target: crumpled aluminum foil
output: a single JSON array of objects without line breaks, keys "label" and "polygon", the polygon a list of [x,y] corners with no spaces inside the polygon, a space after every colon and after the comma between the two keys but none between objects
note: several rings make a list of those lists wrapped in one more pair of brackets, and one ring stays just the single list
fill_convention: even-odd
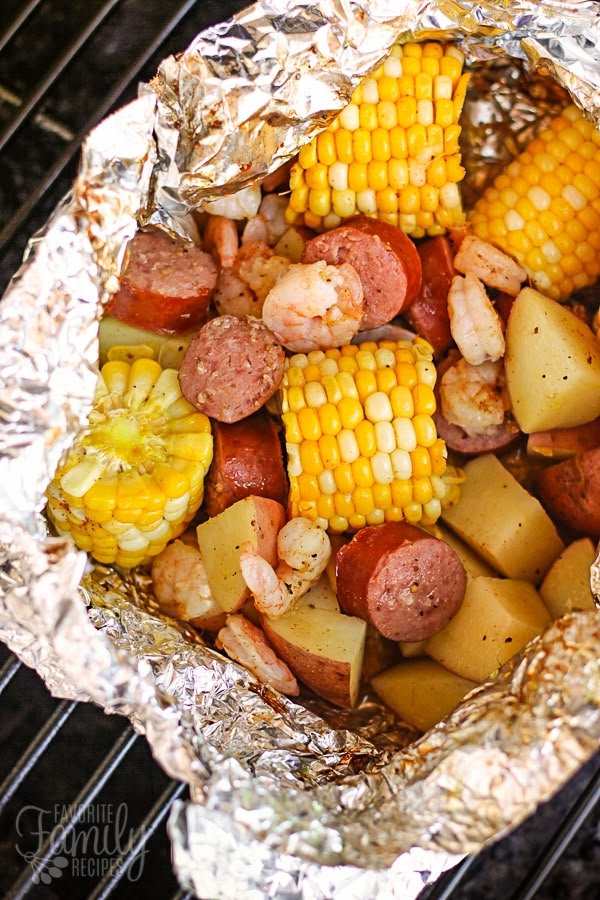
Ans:
[{"label": "crumpled aluminum foil", "polygon": [[159,763],[173,777],[190,783],[192,803],[175,803],[169,825],[177,874],[184,885],[210,898],[267,897],[297,898],[412,897],[461,857],[511,829],[557,789],[595,751],[600,733],[600,623],[593,613],[573,615],[557,623],[503,669],[497,681],[476,690],[451,717],[413,744],[407,731],[392,727],[388,712],[370,703],[351,714],[333,711],[311,701],[301,706],[257,684],[243,669],[219,656],[183,627],[156,616],[142,576],[125,579],[109,568],[92,564],[66,540],[48,537],[43,517],[44,493],[61,455],[87,418],[96,380],[98,319],[118,279],[126,247],[139,222],[155,222],[185,235],[189,208],[247,185],[281,164],[343,107],[360,77],[377,65],[398,35],[459,39],[476,70],[514,58],[553,76],[596,123],[600,123],[600,11],[596,2],[471,2],[467,0],[382,0],[309,3],[302,0],[267,0],[202,33],[183,56],[165,60],[152,84],[141,89],[140,98],[101,123],[87,139],[73,190],[33,242],[0,307],[0,636],[26,664],[36,668],[55,696],[94,701],[108,712],[126,715],[148,740]]}]

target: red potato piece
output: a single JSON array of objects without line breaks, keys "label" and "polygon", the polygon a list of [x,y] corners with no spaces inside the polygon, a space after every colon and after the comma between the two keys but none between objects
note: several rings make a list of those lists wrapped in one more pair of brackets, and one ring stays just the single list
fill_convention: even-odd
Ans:
[{"label": "red potato piece", "polygon": [[282,379],[284,364],[284,351],[273,334],[262,321],[250,316],[240,318],[230,315],[217,317],[206,323],[189,345],[178,373],[183,395],[200,411],[221,422],[230,423],[236,422],[254,413],[275,393]]},{"label": "red potato piece", "polygon": [[382,525],[363,528],[336,555],[336,572],[338,600],[345,613],[362,618],[369,622],[385,637],[395,641],[417,641],[430,637],[444,627],[460,608],[466,585],[466,573],[455,551],[443,541],[430,537],[419,529],[404,522],[390,522]]},{"label": "red potato piece", "polygon": [[239,500],[251,495],[271,498],[286,507],[288,488],[279,436],[274,422],[265,411],[261,410],[236,423],[228,424],[213,421],[212,428],[214,445],[213,460],[205,482],[205,510],[209,516],[215,516]]},{"label": "red potato piece", "polygon": [[217,266],[212,256],[190,242],[173,238],[159,230],[136,233],[129,247],[129,256],[120,287],[107,311],[119,321],[157,333],[181,333],[200,326],[207,320],[211,299],[217,283]]},{"label": "red potato piece", "polygon": [[277,564],[277,537],[286,522],[286,514],[282,505],[268,498],[250,496],[238,501],[218,515],[210,518],[198,525],[196,529],[197,538],[212,596],[225,612],[235,612],[243,606],[250,597],[250,591],[241,573],[240,560],[240,548],[249,541],[254,550],[273,567]]},{"label": "red potato piece", "polygon": [[405,318],[418,334],[427,340],[432,345],[435,355],[439,356],[453,344],[448,309],[447,297],[455,272],[453,262],[454,256],[449,240],[442,236],[437,236],[420,244],[417,248],[422,265],[422,279],[421,288],[416,298],[404,311]]},{"label": "red potato piece", "polygon": [[547,513],[557,522],[569,528],[578,535],[600,538],[600,447],[572,457],[546,469],[540,474],[537,487],[538,496]]},{"label": "red potato piece", "polygon": [[390,321],[413,301],[419,291],[421,283],[421,262],[414,243],[398,227],[364,216],[357,216],[348,219],[343,225],[315,237],[306,244],[302,262],[309,263],[324,260],[330,264],[350,263],[357,271],[363,287],[365,311],[360,330],[376,328]]}]

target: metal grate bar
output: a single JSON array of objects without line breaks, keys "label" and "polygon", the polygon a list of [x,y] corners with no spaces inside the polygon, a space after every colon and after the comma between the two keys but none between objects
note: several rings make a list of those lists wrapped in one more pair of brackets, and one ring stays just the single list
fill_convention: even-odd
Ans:
[{"label": "metal grate bar", "polygon": [[75,709],[78,703],[72,701],[62,700],[55,709],[53,713],[31,743],[21,758],[11,770],[0,786],[0,816],[13,796],[46,749]]},{"label": "metal grate bar", "polygon": [[0,670],[0,695],[10,683],[21,666],[21,663],[19,659],[15,657],[10,657],[5,663]]},{"label": "metal grate bar", "polygon": [[104,117],[140,71],[171,33],[196,4],[196,0],[187,0],[184,4],[176,11],[161,30],[140,54],[111,91],[96,108],[94,114],[76,134],[47,174],[30,193],[28,198],[11,217],[0,232],[0,251],[4,248],[27,219],[33,210],[62,173],[75,155],[79,152],[83,139],[96,123]]},{"label": "metal grate bar", "polygon": [[31,0],[15,17],[12,22],[7,25],[6,30],[0,36],[0,53],[29,17],[40,4],[43,0]]},{"label": "metal grate bar", "polygon": [[[45,868],[51,859],[56,855],[83,815],[85,811],[102,789],[116,769],[121,763],[139,736],[129,725],[116,741],[111,750],[97,768],[69,808],[73,811],[72,815],[65,815],[53,830],[54,840],[48,839],[43,846],[37,861],[38,868]],[[22,900],[32,888],[36,869],[32,866],[25,870],[14,884],[9,894],[10,900]]]},{"label": "metal grate bar", "polygon": [[453,868],[442,875],[434,884],[432,888],[427,894],[427,900],[450,900],[450,898],[457,896],[453,893],[463,883],[478,854],[474,854],[467,857]]},{"label": "metal grate bar", "polygon": [[540,887],[546,879],[576,834],[600,799],[600,769],[598,769],[587,785],[553,837],[535,861],[529,875],[525,878],[511,898],[511,900],[534,900]]},{"label": "metal grate bar", "polygon": [[126,853],[120,855],[111,869],[89,896],[87,900],[105,900],[113,891],[126,873],[132,863],[167,815],[174,800],[181,796],[187,788],[186,783],[173,783],[166,788],[146,816],[131,838],[129,847]]},{"label": "metal grate bar", "polygon": [[77,36],[56,61],[17,110],[4,129],[0,131],[0,150],[2,150],[18,129],[28,117],[64,70],[117,4],[120,0],[108,0],[89,23]]}]

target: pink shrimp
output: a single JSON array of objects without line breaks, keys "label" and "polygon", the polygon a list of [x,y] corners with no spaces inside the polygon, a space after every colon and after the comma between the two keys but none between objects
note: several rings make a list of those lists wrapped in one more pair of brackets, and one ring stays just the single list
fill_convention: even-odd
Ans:
[{"label": "pink shrimp", "polygon": [[184,534],[182,538],[171,542],[153,561],[152,570],[152,578],[155,597],[162,611],[166,614],[189,622],[197,627],[204,627],[211,631],[219,629],[225,620],[225,616],[221,607],[212,595],[201,553],[194,535]]},{"label": "pink shrimp", "polygon": [[234,263],[238,251],[239,241],[236,223],[232,219],[219,215],[209,215],[203,234],[203,246],[206,251],[215,251],[223,268],[230,268]]},{"label": "pink shrimp", "polygon": [[285,218],[285,214],[288,203],[288,197],[275,194],[267,194],[262,201],[258,214],[247,221],[242,234],[242,243],[255,240],[260,240],[273,247],[287,230],[289,226]]},{"label": "pink shrimp", "polygon": [[238,662],[250,671],[259,681],[269,684],[281,693],[291,696],[298,696],[299,688],[296,679],[286,664],[278,658],[267,642],[263,631],[240,614],[227,616],[226,624],[217,635],[216,646],[226,652],[230,658]]},{"label": "pink shrimp", "polygon": [[286,613],[318,580],[325,569],[331,555],[331,545],[329,537],[323,529],[307,518],[297,517],[287,522],[278,534],[277,547],[279,562],[275,570],[248,542],[241,546],[240,567],[244,579],[254,596],[254,603],[257,609],[271,618],[278,618]]},{"label": "pink shrimp", "polygon": [[278,255],[265,243],[257,240],[244,243],[240,248],[230,268],[223,268],[220,272],[214,298],[214,302],[218,312],[222,315],[228,314],[237,316],[252,315],[260,318],[265,298],[277,281],[288,269],[291,263],[289,259]]},{"label": "pink shrimp", "polygon": [[321,260],[313,263],[291,265],[287,273],[279,279],[266,297],[263,308],[263,320],[276,336],[283,346],[295,352],[307,352],[318,349],[323,350],[342,346],[350,342],[359,329],[364,313],[363,291],[361,281],[354,267],[350,264],[330,265]]}]

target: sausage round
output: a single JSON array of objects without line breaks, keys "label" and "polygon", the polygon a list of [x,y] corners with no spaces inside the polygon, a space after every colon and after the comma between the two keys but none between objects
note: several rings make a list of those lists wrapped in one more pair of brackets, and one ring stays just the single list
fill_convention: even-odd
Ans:
[{"label": "sausage round", "polygon": [[279,436],[272,418],[262,409],[237,423],[227,424],[213,421],[212,428],[214,443],[213,459],[205,483],[205,510],[210,517],[215,516],[236,502],[250,495],[264,497],[275,500],[285,507],[287,503],[288,488]]},{"label": "sausage round", "polygon": [[215,317],[203,326],[188,347],[179,370],[179,378],[183,395],[200,411],[221,422],[229,423],[236,422],[255,412],[275,393],[282,379],[284,366],[284,351],[273,334],[262,321],[250,316],[240,318],[230,315]]},{"label": "sausage round", "polygon": [[437,381],[435,391],[437,406],[433,418],[438,436],[444,440],[448,449],[470,456],[491,452],[498,452],[511,446],[520,437],[521,432],[511,416],[505,417],[504,421],[500,424],[489,427],[483,434],[470,434],[462,427],[448,421],[442,412],[439,389],[443,374],[460,359],[460,355],[452,350],[449,355],[437,365]]},{"label": "sausage round", "polygon": [[540,474],[537,489],[538,496],[549,515],[556,521],[579,535],[589,536],[595,539],[600,538],[600,447],[576,455],[546,469]]},{"label": "sausage round", "polygon": [[363,287],[365,310],[360,330],[372,329],[389,322],[415,299],[421,285],[421,262],[414,243],[398,228],[381,221],[364,216],[356,216],[348,219],[345,224],[315,237],[306,244],[302,261],[308,264],[322,259],[331,264],[350,263],[357,271]]},{"label": "sausage round", "polygon": [[212,256],[190,242],[173,238],[159,230],[137,233],[130,244],[128,260],[119,289],[112,301],[108,311],[115,317],[128,324],[159,333],[181,333],[201,325],[206,321],[212,296],[217,282],[217,266]]},{"label": "sausage round", "polygon": [[417,248],[422,266],[422,279],[420,291],[412,303],[405,309],[404,314],[407,320],[417,333],[428,341],[432,345],[435,355],[439,356],[452,345],[453,339],[451,334],[447,298],[455,272],[453,263],[454,255],[447,237],[437,236],[420,244]]},{"label": "sausage round", "polygon": [[446,543],[405,522],[391,522],[364,528],[337,552],[336,565],[337,593],[339,602],[345,613],[366,619],[385,637],[395,641],[417,641],[428,638],[442,629],[456,613],[461,606],[466,586],[466,573],[455,551]]}]

